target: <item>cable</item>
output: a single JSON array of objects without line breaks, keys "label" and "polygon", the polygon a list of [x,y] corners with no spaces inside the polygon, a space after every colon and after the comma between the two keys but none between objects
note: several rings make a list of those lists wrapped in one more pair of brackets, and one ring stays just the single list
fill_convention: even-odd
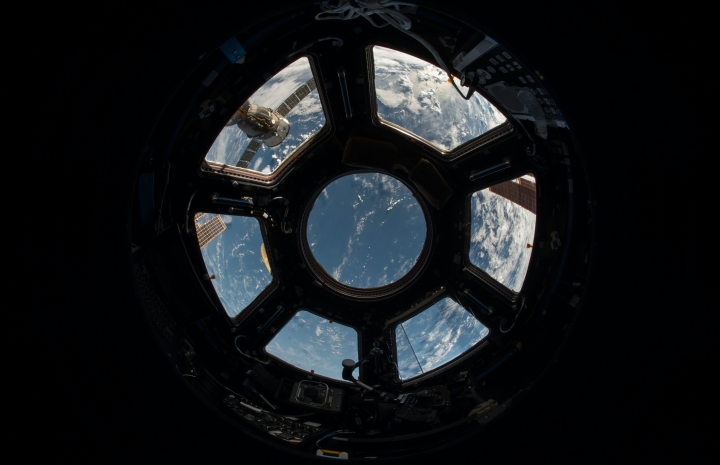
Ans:
[{"label": "cable", "polygon": [[237,345],[237,339],[242,338],[240,337],[247,338],[247,337],[243,335],[239,335],[234,339],[235,346],[239,353],[246,357],[254,360],[264,365],[269,365],[270,363],[271,362],[266,362],[259,359],[253,356],[246,354],[240,350],[240,349]]},{"label": "cable", "polygon": [[231,390],[231,389],[224,385],[222,385],[224,388],[234,395],[239,397],[239,398],[247,400],[245,397]]},{"label": "cable", "polygon": [[190,231],[188,225],[189,215],[189,211],[191,203],[193,199],[197,192],[195,190],[189,200],[186,210],[185,221],[185,225],[186,233],[190,235]]},{"label": "cable", "polygon": [[498,328],[499,328],[500,332],[504,334],[512,330],[519,316],[525,305],[525,298],[523,295],[519,311],[516,315],[512,325],[511,326],[511,327],[506,330],[502,330],[502,321],[500,324]]},{"label": "cable", "polygon": [[422,373],[424,373],[424,370],[423,370],[418,358],[414,351],[414,348],[413,348],[408,336],[407,335],[404,329],[404,327],[401,322],[400,324],[401,328],[402,328],[410,347],[414,354]]},{"label": "cable", "polygon": [[353,433],[352,431],[342,430],[337,430],[339,431],[332,432],[316,441],[315,446],[316,444],[316,447],[320,448],[319,443],[323,440],[327,438],[338,434],[345,433]]},{"label": "cable", "polygon": [[[411,3],[389,1],[385,2],[378,1],[372,3],[359,0],[354,1],[357,6],[353,6],[350,2],[343,4],[343,0],[339,0],[337,6],[332,6],[327,2],[320,5],[322,11],[315,16],[315,20],[351,20],[362,16],[375,27],[380,28],[390,25],[420,42],[434,57],[438,65],[447,75],[454,87],[463,99],[469,100],[473,93],[469,91],[467,96],[463,95],[454,82],[450,70],[435,48],[423,38],[417,34],[409,31],[413,22],[399,10],[399,6],[417,6]],[[379,25],[372,19],[372,15],[377,15],[386,22]],[[386,8],[392,6],[396,9]]]},{"label": "cable", "polygon": [[264,402],[274,410],[277,410],[277,407],[276,407],[272,404],[260,393],[255,390],[254,393],[258,395]]}]

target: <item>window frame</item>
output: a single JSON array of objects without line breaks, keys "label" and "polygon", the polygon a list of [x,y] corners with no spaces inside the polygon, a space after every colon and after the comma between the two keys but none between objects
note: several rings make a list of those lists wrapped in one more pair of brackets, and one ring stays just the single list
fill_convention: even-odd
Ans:
[{"label": "window frame", "polygon": [[[281,282],[277,272],[271,273],[272,279],[270,283],[255,298],[250,304],[243,309],[234,317],[230,316],[218,295],[214,286],[210,280],[201,280],[206,291],[215,307],[222,310],[223,315],[232,327],[236,327],[240,325],[262,306],[276,290],[280,288]],[[207,214],[213,214],[240,217],[251,217],[256,219],[260,227],[261,234],[263,241],[267,249],[271,247],[267,232],[267,228],[264,221],[261,221],[262,215],[258,214],[249,214],[234,210],[231,214],[218,208],[194,208],[189,211],[189,218],[192,218],[194,235],[192,235],[192,243],[195,245],[196,257],[202,265],[201,271],[209,275],[197,238],[197,232],[194,219],[196,213],[201,212]],[[272,270],[276,270],[276,265],[274,261],[274,254],[268,254],[268,261]]]},{"label": "window frame", "polygon": [[[388,343],[393,348],[392,361],[396,369],[396,375],[395,380],[400,383],[404,387],[420,383],[429,378],[440,374],[473,357],[490,344],[490,337],[493,333],[490,325],[477,316],[476,313],[461,303],[457,297],[450,291],[442,288],[432,294],[429,298],[412,307],[407,311],[387,321],[385,327],[382,332]],[[449,298],[459,305],[485,327],[488,331],[487,335],[456,357],[441,365],[421,374],[404,381],[400,376],[397,355],[397,343],[395,335],[397,326],[406,321],[424,312],[437,303],[445,298]]]},{"label": "window frame", "polygon": [[[492,187],[498,184],[527,175],[532,175],[535,179],[536,185],[539,186],[537,173],[533,170],[528,169],[521,172],[513,173],[483,187],[475,188],[467,194],[465,201],[465,223],[467,227],[464,244],[462,260],[463,265],[476,282],[478,282],[491,289],[497,294],[503,297],[508,303],[513,304],[519,300],[526,285],[529,272],[533,265],[537,259],[537,255],[533,248],[526,272],[525,278],[519,291],[515,291],[502,284],[488,273],[472,263],[469,256],[471,247],[472,227],[472,197],[475,193]],[[538,243],[538,210],[536,213],[536,219],[533,237],[533,244]],[[539,207],[537,192],[540,190],[536,186],[536,204]]]},{"label": "window frame", "polygon": [[[325,123],[319,131],[298,145],[283,161],[276,170],[269,174],[264,174],[243,168],[206,160],[208,149],[203,156],[198,172],[200,177],[225,177],[241,184],[255,186],[259,185],[271,187],[280,183],[285,176],[291,172],[300,160],[306,158],[314,148],[332,138],[335,132],[333,124],[333,119],[329,113],[330,106],[324,84],[320,74],[317,59],[313,53],[305,53],[296,57],[291,61],[287,63],[271,77],[268,80],[301,58],[307,58],[315,81],[316,87],[325,119]],[[253,89],[246,98],[241,99],[244,103],[268,81],[264,81],[259,87]],[[213,144],[220,134],[219,132],[213,140]]]},{"label": "window frame", "polygon": [[430,155],[443,162],[455,162],[462,157],[466,157],[473,154],[477,155],[484,147],[502,140],[509,139],[515,133],[516,129],[513,116],[506,112],[500,104],[492,97],[481,91],[479,87],[475,92],[479,94],[499,111],[506,118],[505,122],[474,138],[450,150],[441,149],[422,137],[394,123],[383,119],[378,112],[375,79],[375,72],[373,48],[377,46],[390,49],[423,60],[421,58],[406,52],[384,45],[373,43],[365,47],[367,66],[367,80],[368,84],[370,116],[373,125],[389,129],[399,134],[412,142],[418,143]]},{"label": "window frame", "polygon": [[[327,382],[336,383],[341,383],[345,385],[355,387],[355,384],[342,378],[338,379],[332,378],[305,370],[292,364],[288,361],[282,359],[270,353],[266,350],[268,345],[274,340],[291,320],[301,311],[305,311],[319,317],[350,328],[356,331],[358,352],[356,361],[360,359],[363,352],[362,343],[362,329],[354,325],[339,321],[334,319],[330,320],[327,316],[318,313],[307,307],[299,306],[289,319],[288,318],[276,332],[271,339],[266,342],[260,349],[265,356],[298,372],[304,377],[318,378]],[[362,378],[358,377],[361,382]]]}]

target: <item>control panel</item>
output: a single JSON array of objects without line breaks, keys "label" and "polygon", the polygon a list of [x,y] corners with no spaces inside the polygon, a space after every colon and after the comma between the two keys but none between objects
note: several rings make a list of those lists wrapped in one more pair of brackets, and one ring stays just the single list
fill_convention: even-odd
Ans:
[{"label": "control panel", "polygon": [[242,397],[230,394],[225,397],[222,404],[227,410],[231,410],[238,416],[248,423],[272,436],[291,444],[302,444],[328,432],[329,428],[319,423],[308,421],[303,421],[289,415],[285,416],[270,412],[265,411],[260,408],[253,405],[248,401]]},{"label": "control panel", "polygon": [[412,422],[432,422],[435,418],[437,414],[437,408],[445,406],[446,400],[439,395],[428,393],[414,393],[410,394],[402,394],[398,399],[399,406],[395,414],[396,419],[404,420]]},{"label": "control panel", "polygon": [[[543,77],[539,72],[527,67],[516,57],[495,41],[487,37],[471,50],[459,53],[452,62],[456,70],[465,73],[479,85],[491,94],[511,112],[520,119],[533,119],[537,116],[536,112],[542,112],[546,121],[552,121],[558,127],[565,127],[565,120],[555,101],[542,84]],[[522,101],[515,96],[510,94],[508,87],[515,87],[525,89],[528,94]],[[526,105],[529,101],[528,96],[534,97],[536,108],[533,112]]]},{"label": "control panel", "polygon": [[294,384],[290,398],[291,402],[315,409],[326,411],[330,413],[337,413],[341,412],[344,398],[344,391],[339,388],[330,388],[327,384],[316,381],[303,380]]}]

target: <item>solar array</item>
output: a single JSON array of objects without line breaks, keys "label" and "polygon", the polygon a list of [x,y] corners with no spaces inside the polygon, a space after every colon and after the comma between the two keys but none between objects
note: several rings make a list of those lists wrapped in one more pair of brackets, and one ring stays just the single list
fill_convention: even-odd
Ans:
[{"label": "solar array", "polygon": [[[204,247],[216,237],[222,233],[226,228],[225,224],[222,220],[219,215],[217,215],[204,224],[196,227],[199,244],[201,249]],[[204,214],[199,212],[195,217],[196,221]]]}]

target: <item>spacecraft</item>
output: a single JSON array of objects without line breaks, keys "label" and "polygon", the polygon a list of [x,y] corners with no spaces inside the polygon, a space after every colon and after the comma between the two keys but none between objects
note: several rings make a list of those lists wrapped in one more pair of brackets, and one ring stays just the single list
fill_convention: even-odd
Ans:
[{"label": "spacecraft", "polygon": [[236,166],[246,168],[263,143],[269,147],[275,147],[281,144],[286,138],[290,129],[290,124],[285,117],[304,98],[317,88],[313,77],[298,88],[283,102],[275,110],[245,101],[228,122],[225,127],[237,126],[242,131],[252,140],[241,156]]}]

